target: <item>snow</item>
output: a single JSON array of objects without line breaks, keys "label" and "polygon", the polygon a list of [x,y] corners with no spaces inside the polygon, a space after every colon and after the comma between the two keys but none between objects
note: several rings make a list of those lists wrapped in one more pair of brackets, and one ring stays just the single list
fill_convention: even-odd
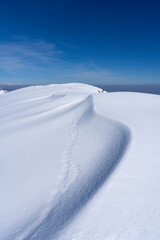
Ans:
[{"label": "snow", "polygon": [[0,90],[0,95],[6,93],[8,92],[5,90]]},{"label": "snow", "polygon": [[160,231],[159,227],[160,221],[160,174],[160,150],[159,146],[160,138],[160,96],[151,94],[131,93],[108,93],[91,85],[72,83],[66,84],[29,87],[4,94],[0,96],[0,145],[1,149],[0,160],[0,239],[65,240],[119,240],[160,239]]}]

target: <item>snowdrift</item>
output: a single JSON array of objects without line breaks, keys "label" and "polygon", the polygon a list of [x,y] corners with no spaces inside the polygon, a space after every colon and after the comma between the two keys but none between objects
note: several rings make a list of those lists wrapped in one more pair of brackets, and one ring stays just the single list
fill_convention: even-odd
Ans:
[{"label": "snowdrift", "polygon": [[33,239],[37,240],[52,239],[103,239],[157,239],[160,234],[158,226],[160,221],[159,192],[159,158],[160,154],[159,150],[160,130],[159,124],[160,116],[160,97],[155,95],[131,93],[112,93],[102,92],[94,86],[73,83],[60,85],[36,86],[14,91],[0,96],[0,145],[1,149],[0,174],[1,179],[0,184],[0,239]]},{"label": "snowdrift", "polygon": [[6,93],[8,92],[5,90],[0,90],[0,95]]}]

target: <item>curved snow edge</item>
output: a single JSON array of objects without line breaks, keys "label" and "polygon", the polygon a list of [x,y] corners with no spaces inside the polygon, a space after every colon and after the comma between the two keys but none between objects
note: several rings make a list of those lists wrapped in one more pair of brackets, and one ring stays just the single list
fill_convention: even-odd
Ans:
[{"label": "curved snow edge", "polygon": [[[92,96],[89,96],[72,108],[73,112],[77,114],[76,115],[78,121],[83,120],[84,115],[89,111],[89,115],[91,116],[91,114],[97,115],[101,118],[118,126],[119,131],[121,136],[116,145],[113,149],[108,149],[107,152],[111,159],[102,159],[101,164],[98,165],[98,169],[94,167],[90,172],[89,177],[84,174],[76,181],[72,183],[68,188],[57,200],[52,207],[51,211],[49,213],[36,228],[32,229],[32,230],[28,235],[24,234],[22,238],[21,237],[16,239],[26,239],[24,240],[34,239],[40,239],[38,240],[47,239],[56,239],[58,233],[66,226],[85,205],[98,190],[103,184],[110,176],[124,155],[126,151],[131,138],[130,129],[124,125],[118,122],[101,116],[94,112],[93,107],[93,101]],[[79,110],[82,106],[83,111]]]}]

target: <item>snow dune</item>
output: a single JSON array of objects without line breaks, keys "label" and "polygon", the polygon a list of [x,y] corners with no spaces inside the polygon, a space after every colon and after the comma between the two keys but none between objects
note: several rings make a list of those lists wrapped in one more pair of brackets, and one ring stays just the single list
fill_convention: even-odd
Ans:
[{"label": "snow dune", "polygon": [[[142,156],[146,159],[148,168],[142,165],[146,172],[150,165],[150,159],[144,157],[154,150],[155,163],[157,158],[156,154],[157,150],[156,146],[152,145],[143,152],[143,144],[148,146],[147,137],[143,143],[144,128],[149,125],[142,120],[148,115],[148,107],[154,104],[155,108],[151,111],[153,119],[149,116],[147,121],[153,122],[155,116],[159,119],[157,112],[159,105],[154,102],[160,103],[159,96],[142,94],[120,93],[98,93],[98,89],[89,85],[73,84],[54,85],[30,87],[5,94],[0,96],[0,145],[1,149],[0,166],[0,217],[0,239],[33,239],[37,240],[48,239],[75,239],[125,239],[129,236],[134,239],[144,239],[135,234],[135,224],[129,214],[132,213],[131,197],[134,202],[135,215],[141,219],[145,216],[144,211],[146,191],[141,199],[144,206],[139,207],[139,195],[133,191],[136,185],[137,189],[141,189],[141,170],[145,174],[141,168]],[[155,183],[154,179],[151,181],[144,178],[150,185],[150,189]],[[121,213],[122,207],[126,203],[126,214]],[[137,134],[140,145],[138,149],[135,140]],[[144,229],[138,225],[136,230],[139,232]],[[155,208],[151,206],[149,210],[154,214]],[[152,138],[152,131],[148,128],[148,133]],[[160,220],[156,218],[154,223]],[[116,217],[115,210],[118,212]]]}]

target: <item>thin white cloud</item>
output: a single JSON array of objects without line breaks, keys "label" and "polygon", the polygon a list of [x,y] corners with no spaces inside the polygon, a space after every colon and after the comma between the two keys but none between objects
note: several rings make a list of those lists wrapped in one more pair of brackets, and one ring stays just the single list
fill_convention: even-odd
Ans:
[{"label": "thin white cloud", "polygon": [[62,52],[56,50],[56,46],[53,44],[49,44],[41,40],[36,40],[38,41],[32,40],[34,41],[26,41],[18,43],[1,43],[0,46],[0,68],[3,69],[12,69],[25,67],[29,65],[34,65],[36,66],[40,65],[47,64],[60,60],[59,59],[58,55]]},{"label": "thin white cloud", "polygon": [[[77,63],[69,61],[63,59],[64,54],[62,50],[57,49],[56,45],[48,43],[42,40],[32,40],[25,38],[23,38],[16,42],[0,43],[0,71],[4,74],[7,79],[11,78],[12,79],[24,79],[24,81],[28,81],[32,82],[36,81],[43,82],[43,79],[45,82],[58,81],[63,82],[67,81],[92,82],[103,81],[111,79],[111,75],[109,71],[105,69],[99,67],[93,62],[83,62]],[[3,78],[1,76],[0,80]]]}]

